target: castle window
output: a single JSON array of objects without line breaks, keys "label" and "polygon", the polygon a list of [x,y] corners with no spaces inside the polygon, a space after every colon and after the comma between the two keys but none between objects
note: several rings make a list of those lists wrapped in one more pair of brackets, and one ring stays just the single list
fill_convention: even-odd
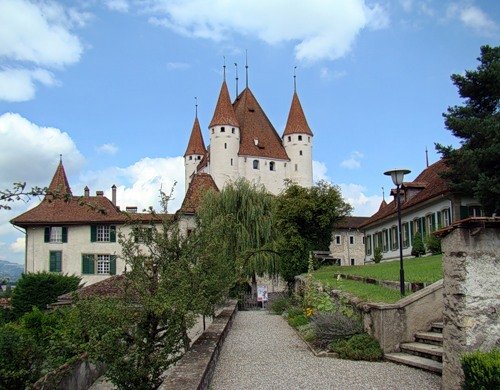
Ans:
[{"label": "castle window", "polygon": [[337,245],[341,245],[341,237],[340,235],[336,235],[335,238],[335,244]]},{"label": "castle window", "polygon": [[288,136],[288,141],[291,141],[291,136]]},{"label": "castle window", "polygon": [[349,238],[349,243],[350,245],[354,245],[355,241],[355,240],[354,236],[350,235]]},{"label": "castle window", "polygon": [[308,136],[308,142],[310,142],[310,136]]},{"label": "castle window", "polygon": [[298,135],[298,141],[302,141],[302,135]]},{"label": "castle window", "polygon": [[220,132],[223,133],[221,132],[225,132],[225,127],[221,127],[221,128]]},{"label": "castle window", "polygon": [[212,134],[214,134],[214,128],[211,129]]},{"label": "castle window", "polygon": [[296,173],[298,170],[298,164],[297,165],[296,163],[294,168]]},{"label": "castle window", "polygon": [[227,143],[224,143],[224,148],[227,149]]},{"label": "castle window", "polygon": [[259,161],[257,160],[253,160],[253,169],[259,169]]},{"label": "castle window", "polygon": [[301,149],[299,152],[299,156],[300,154],[302,157],[303,153]]},{"label": "castle window", "polygon": [[232,130],[232,134],[235,134],[235,129],[233,126]]},{"label": "castle window", "polygon": [[271,161],[269,165],[270,171],[275,171],[275,162]]},{"label": "castle window", "polygon": [[189,160],[192,160],[192,156],[189,156]]},{"label": "castle window", "polygon": [[201,158],[201,156],[197,156],[197,158],[195,159],[200,160]]},{"label": "castle window", "polygon": [[231,157],[230,161],[230,165],[233,166],[233,160]]}]

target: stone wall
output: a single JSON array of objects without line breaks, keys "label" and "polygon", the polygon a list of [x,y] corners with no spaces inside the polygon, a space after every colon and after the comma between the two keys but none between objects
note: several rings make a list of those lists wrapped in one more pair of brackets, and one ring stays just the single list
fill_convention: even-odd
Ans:
[{"label": "stone wall", "polygon": [[499,283],[500,279],[499,251],[500,245],[500,218],[478,218],[461,221],[455,226],[441,234],[445,235],[442,241],[444,272],[444,312],[443,347],[444,351],[443,360],[443,389],[461,389],[463,381],[463,373],[460,362],[461,355],[465,352],[477,350],[487,351],[500,344],[500,323],[499,319],[500,307]]}]

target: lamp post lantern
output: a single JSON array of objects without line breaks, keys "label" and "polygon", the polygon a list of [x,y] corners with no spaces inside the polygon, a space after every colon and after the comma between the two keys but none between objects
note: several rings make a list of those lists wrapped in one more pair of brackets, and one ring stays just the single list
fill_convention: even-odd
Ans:
[{"label": "lamp post lantern", "polygon": [[397,209],[398,223],[399,250],[400,258],[400,291],[402,297],[405,293],[404,278],[403,256],[402,239],[401,212],[400,191],[400,187],[403,183],[404,175],[410,173],[411,171],[407,169],[393,169],[388,171],[384,172],[384,176],[385,175],[391,176],[393,182],[396,186]]}]

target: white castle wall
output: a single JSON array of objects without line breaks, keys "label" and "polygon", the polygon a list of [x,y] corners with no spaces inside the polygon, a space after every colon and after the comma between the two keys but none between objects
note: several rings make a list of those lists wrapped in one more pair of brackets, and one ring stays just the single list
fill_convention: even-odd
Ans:
[{"label": "white castle wall", "polygon": [[305,134],[292,134],[283,137],[283,144],[290,160],[290,162],[287,166],[287,170],[286,174],[289,179],[298,184],[304,187],[311,187],[313,183],[312,162],[312,136]]},{"label": "white castle wall", "polygon": [[238,154],[240,139],[239,128],[225,125],[226,126],[216,126],[210,129],[210,172],[218,188],[222,188],[227,181],[233,181],[239,177],[239,168]]}]

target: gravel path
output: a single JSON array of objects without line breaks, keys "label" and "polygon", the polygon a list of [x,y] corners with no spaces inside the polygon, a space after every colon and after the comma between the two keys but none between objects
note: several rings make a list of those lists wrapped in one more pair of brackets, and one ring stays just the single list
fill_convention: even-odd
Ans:
[{"label": "gravel path", "polygon": [[282,317],[263,311],[243,311],[237,313],[233,325],[223,346],[211,385],[211,390],[240,389],[311,389],[315,390],[326,389],[405,389],[440,389],[441,376],[408,367],[387,362],[358,362],[325,357],[315,357],[302,340]]}]

